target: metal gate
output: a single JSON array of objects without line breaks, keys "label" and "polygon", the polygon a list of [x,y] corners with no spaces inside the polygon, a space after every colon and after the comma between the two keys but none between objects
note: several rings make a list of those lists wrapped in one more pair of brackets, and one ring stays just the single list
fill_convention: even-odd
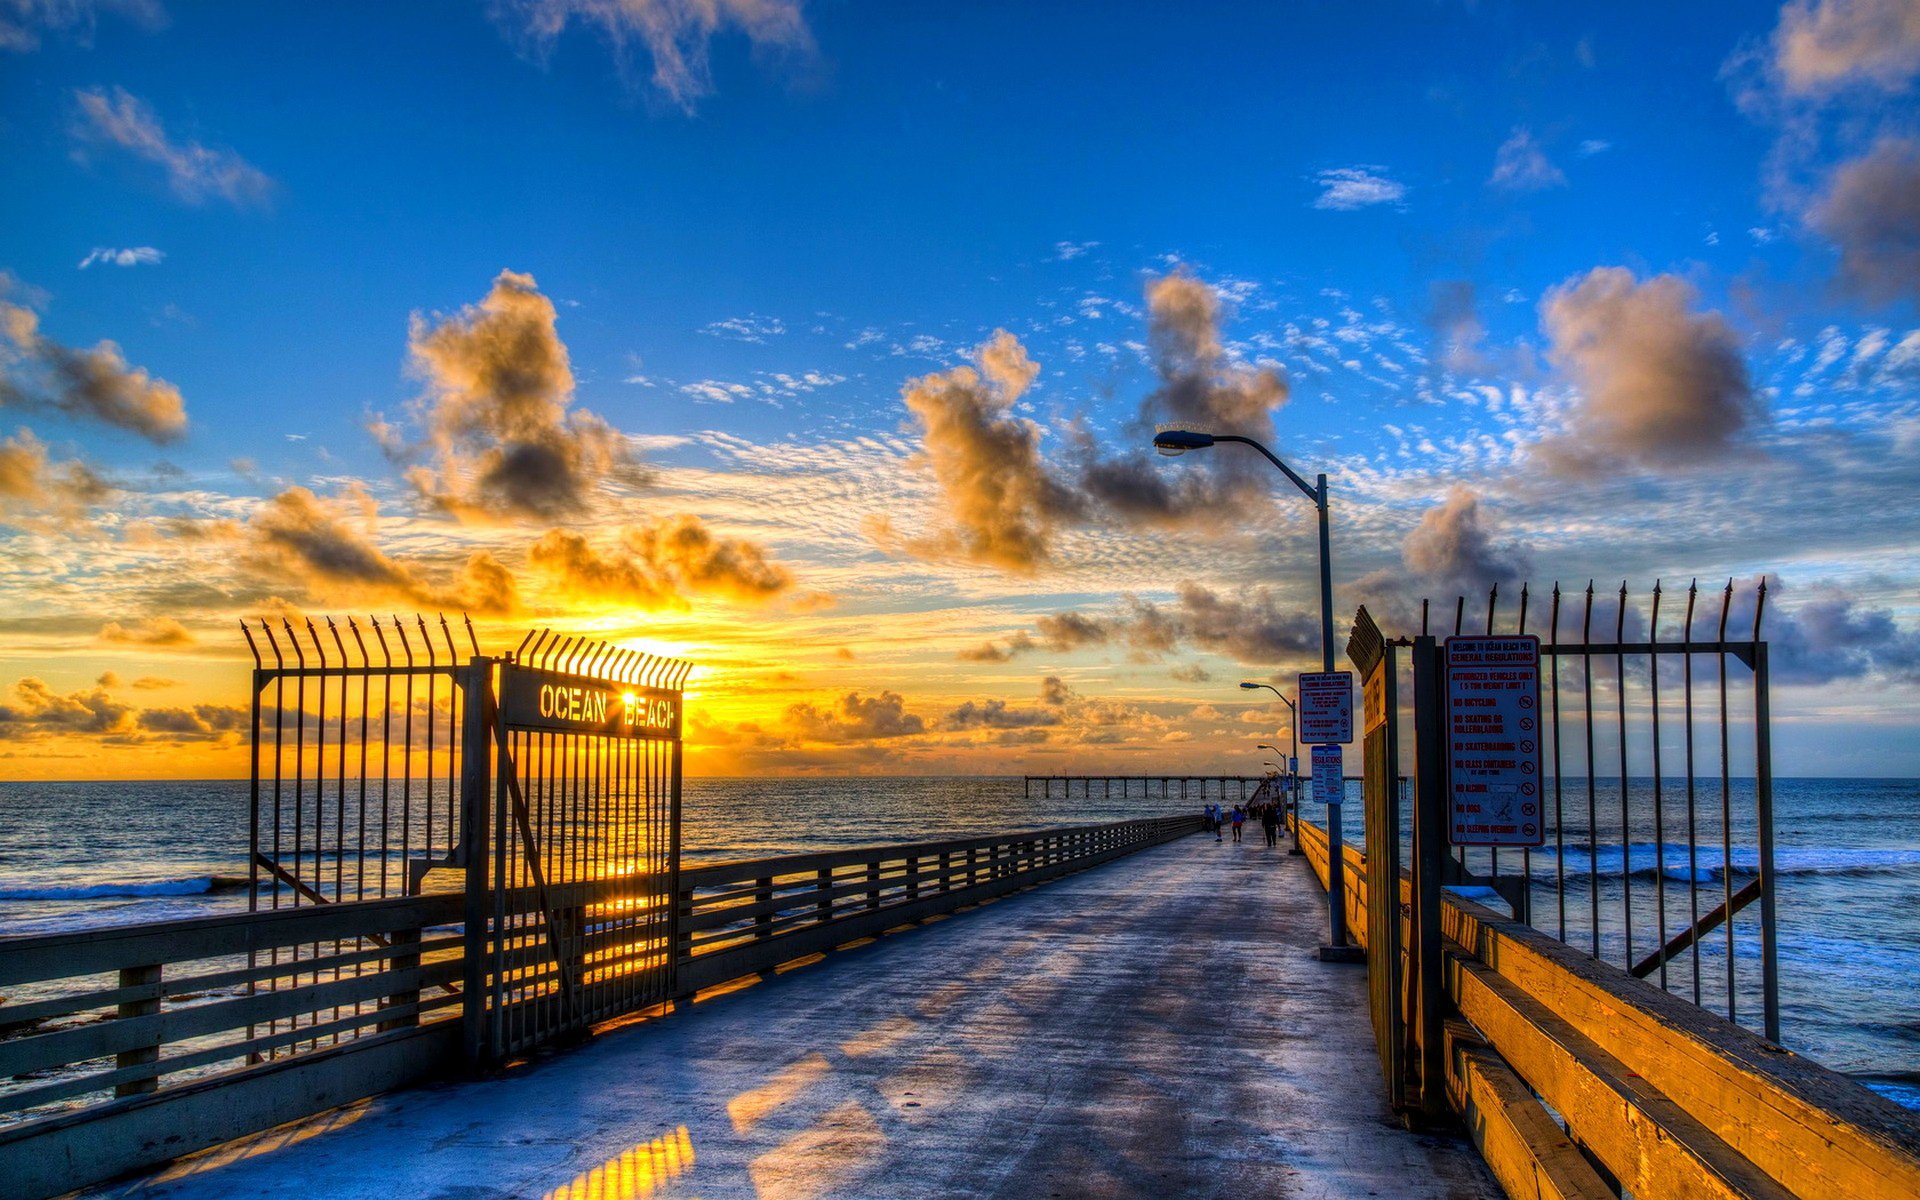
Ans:
[{"label": "metal gate", "polygon": [[[1443,887],[1500,899],[1519,921],[1779,1041],[1780,1028],[1767,643],[1759,638],[1767,591],[1761,583],[1747,604],[1730,583],[1715,594],[1690,586],[1676,605],[1658,587],[1638,606],[1624,585],[1613,593],[1553,591],[1543,622],[1525,587],[1504,621],[1496,588],[1470,627],[1466,598],[1457,599],[1443,624],[1424,601],[1411,635],[1389,640],[1362,608],[1348,650],[1367,687],[1366,780],[1369,897],[1407,895],[1404,929],[1400,904],[1369,904],[1369,936],[1391,951],[1372,951],[1375,1024],[1394,1102],[1435,1112],[1443,1108],[1440,1050],[1445,1011],[1440,913]],[[1448,847],[1445,635],[1505,632],[1540,634],[1544,845],[1541,850]],[[1401,697],[1409,700],[1414,724],[1412,811],[1403,811],[1394,779]]]},{"label": "metal gate", "polygon": [[[488,1063],[672,997],[680,819],[682,689],[692,665],[582,639],[530,633],[511,655],[483,656],[471,622],[462,622],[469,654],[463,663],[452,625],[415,618],[242,624],[254,657],[250,857],[253,909],[276,909],[464,893],[459,926],[280,948],[249,956],[250,991],[340,983],[378,965],[460,964],[459,983],[438,983],[428,995],[369,996],[339,1010],[267,1023],[277,1056],[424,1021],[462,1016],[469,1059]],[[313,972],[271,976],[252,968],[309,961]],[[362,1009],[393,1009],[392,1022],[355,1024]]]},{"label": "metal gate", "polygon": [[674,936],[681,816],[681,688],[692,664],[541,633],[500,665],[498,702],[489,709],[494,756],[490,822],[491,879],[469,883],[469,908],[469,925],[488,927],[484,967],[476,962],[472,979],[485,972],[487,995],[469,1032],[471,1051],[494,1060],[549,1040],[581,1034],[596,1022],[673,998]]}]

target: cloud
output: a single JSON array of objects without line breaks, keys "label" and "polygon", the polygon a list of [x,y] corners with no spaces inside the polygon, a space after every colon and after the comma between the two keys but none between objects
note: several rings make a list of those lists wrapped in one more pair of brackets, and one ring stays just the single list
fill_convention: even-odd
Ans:
[{"label": "cloud", "polygon": [[1063,612],[1041,616],[1035,622],[1035,626],[1049,649],[1064,651],[1105,642],[1110,636],[1110,629],[1098,620],[1076,612]]},{"label": "cloud", "polygon": [[572,409],[574,385],[567,349],[556,332],[557,311],[530,275],[503,270],[482,302],[435,322],[415,313],[408,337],[412,368],[427,383],[427,394],[415,408],[426,434],[425,447],[410,445],[391,427],[377,420],[371,428],[391,456],[404,461],[429,448],[435,463],[410,467],[406,477],[422,494],[458,514],[488,518],[556,520],[583,512],[602,483],[614,478],[635,479],[631,455],[622,437],[595,413]]},{"label": "cloud", "polygon": [[1763,403],[1750,384],[1737,337],[1718,312],[1693,312],[1697,294],[1685,280],[1666,273],[1641,282],[1626,268],[1599,267],[1552,290],[1542,302],[1542,325],[1550,340],[1549,358],[1578,384],[1582,394],[1570,413],[1566,430],[1537,444],[1550,469],[1569,474],[1587,473],[1611,463],[1655,467],[1682,466],[1729,453],[1764,416]]},{"label": "cloud", "polygon": [[1022,632],[999,644],[965,653],[997,662],[1040,649],[1062,652],[1115,643],[1141,658],[1158,658],[1186,647],[1224,655],[1247,664],[1268,665],[1319,648],[1319,625],[1316,613],[1291,608],[1268,588],[1250,588],[1228,596],[1190,580],[1177,585],[1175,601],[1166,605],[1128,594],[1115,611],[1104,615],[1070,611],[1041,616],[1035,623],[1038,639]]},{"label": "cloud", "polygon": [[652,61],[652,84],[663,97],[690,114],[699,98],[712,92],[709,46],[720,31],[739,31],[749,39],[757,53],[777,52],[800,57],[810,57],[815,46],[798,0],[492,0],[490,7],[495,20],[510,28],[543,60],[572,20],[596,28],[612,47],[623,74],[629,69],[630,46],[638,42]]},{"label": "cloud", "polygon": [[1567,185],[1566,176],[1549,161],[1529,130],[1519,126],[1497,150],[1495,164],[1488,182],[1494,186],[1516,191],[1534,191]]},{"label": "cloud", "polygon": [[783,725],[796,737],[805,741],[841,743],[890,739],[921,734],[927,731],[923,717],[906,712],[904,698],[898,693],[887,690],[866,698],[856,691],[846,693],[837,702],[824,708],[807,701],[788,706],[783,715]]},{"label": "cloud", "polygon": [[234,705],[199,704],[184,707],[156,708],[142,710],[137,714],[136,723],[143,732],[159,734],[172,741],[217,741],[246,732],[250,725],[250,712]]},{"label": "cloud", "polygon": [[1067,241],[1060,241],[1055,243],[1052,261],[1069,261],[1081,257],[1102,244],[1098,241],[1075,242]]},{"label": "cloud", "polygon": [[0,703],[0,729],[9,739],[64,734],[104,734],[130,732],[134,728],[133,707],[113,699],[104,686],[63,695],[56,693],[40,678],[29,676],[16,681],[11,703]]},{"label": "cloud", "polygon": [[[1143,443],[1154,427],[1165,424],[1214,433],[1232,433],[1269,443],[1274,435],[1272,416],[1289,398],[1289,385],[1276,365],[1243,363],[1228,353],[1221,337],[1221,298],[1218,291],[1182,268],[1147,283],[1148,344],[1159,385],[1143,399],[1136,424]],[[1079,486],[1089,499],[1126,523],[1155,527],[1199,526],[1219,528],[1235,525],[1270,495],[1270,481],[1260,474],[1266,467],[1250,455],[1217,452],[1184,461],[1179,471],[1168,471],[1144,450],[1104,459],[1083,434]]]},{"label": "cloud", "polygon": [[13,437],[0,442],[0,520],[47,516],[60,525],[69,525],[80,518],[85,511],[110,497],[114,490],[81,461],[50,463],[47,448],[23,428]]},{"label": "cloud", "polygon": [[768,560],[764,549],[750,541],[716,536],[696,515],[680,514],[620,530],[616,549],[603,553],[582,535],[559,529],[548,532],[528,551],[531,564],[559,582],[576,599],[634,605],[648,609],[688,609],[688,595],[715,596],[741,604],[763,604],[789,591],[794,581],[788,569]]},{"label": "cloud", "polygon": [[175,142],[169,136],[151,106],[117,86],[110,93],[98,88],[75,91],[80,114],[74,135],[84,143],[111,146],[162,168],[176,197],[194,205],[216,197],[242,208],[265,205],[276,189],[272,179],[231,150],[210,148],[195,141]]},{"label": "cloud", "polygon": [[769,338],[779,336],[787,332],[784,323],[778,319],[751,314],[744,317],[731,318],[710,323],[700,329],[701,334],[753,344],[765,344]]},{"label": "cloud", "polygon": [[90,47],[101,11],[116,12],[147,30],[157,30],[166,24],[166,12],[156,0],[5,0],[0,6],[0,50],[23,53],[38,50],[44,33],[70,34],[81,45]]},{"label": "cloud", "polygon": [[181,394],[172,384],[151,377],[144,368],[129,367],[117,344],[105,339],[86,351],[68,348],[40,334],[37,314],[26,308],[0,301],[0,385],[0,404],[55,409],[72,416],[90,418],[136,433],[158,444],[176,441],[186,432],[188,423]]},{"label": "cloud", "polygon": [[1841,680],[1875,676],[1906,683],[1920,682],[1920,632],[1900,627],[1890,610],[1870,608],[1838,588],[1817,588],[1813,598],[1790,608],[1775,607],[1767,616],[1762,632],[1769,645],[1769,668],[1776,683],[1815,685]]},{"label": "cloud", "polygon": [[1826,93],[1846,85],[1866,84],[1890,91],[1900,89],[1920,68],[1920,7],[1908,0],[1797,0],[1784,6],[1773,41],[1775,67],[1788,90],[1802,94]]},{"label": "cloud", "polygon": [[1428,510],[1403,544],[1402,556],[1406,567],[1428,586],[1445,594],[1465,594],[1486,589],[1491,583],[1523,580],[1529,568],[1527,553],[1517,546],[1497,546],[1482,520],[1479,498],[1465,486],[1454,486],[1442,504]]},{"label": "cloud", "polygon": [[975,366],[963,365],[910,380],[903,389],[903,401],[920,426],[925,460],[938,482],[950,522],[948,529],[907,547],[924,556],[957,554],[966,560],[1028,573],[1048,560],[1057,523],[1079,510],[1079,499],[1053,476],[1040,456],[1041,428],[1011,412],[1040,371],[1016,337],[1003,329],[975,350]]},{"label": "cloud", "polygon": [[1380,173],[1382,168],[1358,166],[1323,170],[1315,178],[1323,193],[1313,202],[1313,208],[1346,211],[1379,204],[1398,204],[1405,198],[1406,186]]},{"label": "cloud", "polygon": [[99,631],[98,640],[106,644],[155,648],[179,648],[195,644],[196,639],[177,619],[161,616],[141,618],[124,625],[116,621],[108,621]]},{"label": "cloud", "polygon": [[430,608],[453,608],[478,614],[507,615],[519,609],[517,589],[512,574],[487,551],[473,552],[447,586],[434,586],[411,567],[388,556],[371,541],[378,515],[373,499],[359,486],[350,486],[338,497],[325,501],[304,487],[293,487],[262,503],[244,531],[256,573],[280,587],[300,589],[322,603],[366,596],[391,599]]},{"label": "cloud", "polygon": [[1182,664],[1171,668],[1168,673],[1170,678],[1178,682],[1195,683],[1204,683],[1212,680],[1212,674],[1199,664]]},{"label": "cloud", "polygon": [[1042,679],[1040,689],[1040,699],[1043,704],[1057,707],[1065,705],[1077,697],[1075,691],[1059,677],[1050,675]]},{"label": "cloud", "polygon": [[1840,247],[1842,278],[1854,289],[1877,303],[1906,298],[1920,303],[1920,140],[1885,136],[1867,154],[1842,164],[1834,173],[1825,194],[1818,199],[1807,216],[1810,224]]},{"label": "cloud", "polygon": [[141,246],[120,249],[97,247],[78,263],[78,269],[85,270],[96,264],[130,267],[138,265],[156,265],[164,259],[165,253],[153,247]]},{"label": "cloud", "polygon": [[1016,708],[999,699],[992,699],[981,702],[968,701],[950,711],[941,721],[941,727],[950,730],[961,730],[982,728],[1005,729],[1051,726],[1059,724],[1061,719],[1058,713],[1042,708]]}]

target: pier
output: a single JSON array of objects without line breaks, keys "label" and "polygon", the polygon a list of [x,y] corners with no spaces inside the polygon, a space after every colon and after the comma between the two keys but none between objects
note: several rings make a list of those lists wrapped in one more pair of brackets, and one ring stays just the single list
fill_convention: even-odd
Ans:
[{"label": "pier", "polygon": [[1209,801],[1240,801],[1248,799],[1265,777],[1237,775],[1028,775],[1023,777],[1023,795],[1031,799],[1036,783],[1042,787],[1042,798],[1053,799],[1055,782],[1061,785],[1061,799],[1073,799],[1077,783],[1081,798],[1093,798],[1097,784],[1102,798],[1112,798],[1115,784],[1120,784],[1119,795],[1123,798],[1135,796],[1205,803]]},{"label": "pier", "polygon": [[708,1197],[996,1197],[1361,1196],[1492,1198],[1501,1193],[1469,1143],[1399,1130],[1382,1098],[1365,1020],[1365,972],[1329,969],[1311,957],[1323,895],[1302,860],[1265,846],[1186,837],[910,930],[772,967],[494,1078],[392,1094],[185,1160],[151,1178],[89,1195],[196,1198],[280,1196],[336,1200],[398,1196],[634,1197],[660,1193]]}]

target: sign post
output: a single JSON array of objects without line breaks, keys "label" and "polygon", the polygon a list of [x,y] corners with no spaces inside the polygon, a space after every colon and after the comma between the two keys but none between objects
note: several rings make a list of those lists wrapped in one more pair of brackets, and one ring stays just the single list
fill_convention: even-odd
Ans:
[{"label": "sign post", "polygon": [[1538,847],[1544,844],[1539,685],[1541,659],[1537,635],[1508,637],[1456,636],[1445,641],[1449,831],[1451,845]]}]

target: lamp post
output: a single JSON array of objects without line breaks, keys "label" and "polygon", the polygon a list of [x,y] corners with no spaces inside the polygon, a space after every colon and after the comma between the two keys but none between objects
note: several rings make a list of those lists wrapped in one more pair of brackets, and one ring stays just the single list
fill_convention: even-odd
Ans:
[{"label": "lamp post", "polygon": [[[1298,764],[1297,707],[1293,701],[1271,685],[1242,680],[1240,688],[1247,689],[1265,688],[1274,692],[1290,709],[1290,727],[1291,749],[1288,759],[1287,782],[1290,810],[1294,818],[1298,819],[1298,795],[1299,787]],[[1293,842],[1288,851],[1289,856],[1301,854],[1297,830],[1293,830]],[[1278,752],[1278,747],[1268,747]]]},{"label": "lamp post", "polygon": [[[1312,486],[1258,441],[1240,435],[1207,433],[1179,429],[1162,429],[1154,435],[1153,444],[1162,455],[1175,456],[1223,442],[1243,443],[1258,451],[1316,506],[1318,521],[1322,650],[1322,670],[1333,672],[1334,660],[1328,493],[1327,475],[1320,473]],[[1320,957],[1328,961],[1350,961],[1354,953],[1347,943],[1344,907],[1344,859],[1341,826],[1341,803],[1328,804],[1327,827],[1329,848],[1328,883],[1329,944],[1321,948]]]}]

